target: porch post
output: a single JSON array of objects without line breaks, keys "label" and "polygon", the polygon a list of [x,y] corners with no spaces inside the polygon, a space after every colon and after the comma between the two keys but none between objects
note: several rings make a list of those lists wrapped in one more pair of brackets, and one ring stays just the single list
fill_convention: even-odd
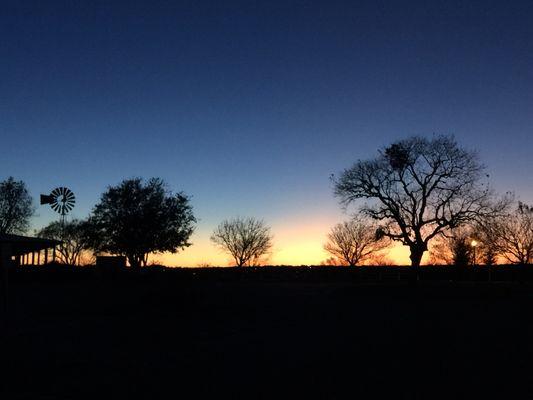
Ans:
[{"label": "porch post", "polygon": [[4,328],[7,328],[7,318],[8,304],[9,284],[8,286],[9,278],[9,268],[11,263],[12,251],[12,247],[10,243],[2,243],[0,246],[0,265],[2,280],[2,286],[1,284],[2,292],[1,298],[2,306],[6,320],[1,322],[4,322],[5,324]]}]

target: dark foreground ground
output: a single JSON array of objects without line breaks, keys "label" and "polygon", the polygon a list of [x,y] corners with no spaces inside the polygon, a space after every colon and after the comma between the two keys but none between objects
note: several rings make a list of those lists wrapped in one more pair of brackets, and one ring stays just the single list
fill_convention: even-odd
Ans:
[{"label": "dark foreground ground", "polygon": [[148,275],[122,274],[104,277],[90,273],[15,273],[10,282],[9,327],[4,329],[1,346],[2,364],[8,368],[1,378],[4,399],[146,398],[207,399],[314,399],[361,398],[432,399],[451,398],[532,398],[533,346],[533,284],[525,282],[461,282],[446,280],[421,281],[415,288],[403,280],[376,281],[349,279],[345,272],[321,271],[314,279],[312,270],[263,275],[229,270],[222,272],[175,272],[161,270]]}]

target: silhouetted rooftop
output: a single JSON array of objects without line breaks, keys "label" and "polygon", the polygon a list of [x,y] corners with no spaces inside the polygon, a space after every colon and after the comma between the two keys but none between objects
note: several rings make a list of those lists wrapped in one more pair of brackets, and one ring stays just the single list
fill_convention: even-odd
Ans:
[{"label": "silhouetted rooftop", "polygon": [[61,243],[61,242],[56,240],[32,237],[8,234],[0,234],[0,244],[4,244],[6,243],[11,244],[11,253],[15,256],[52,248]]}]

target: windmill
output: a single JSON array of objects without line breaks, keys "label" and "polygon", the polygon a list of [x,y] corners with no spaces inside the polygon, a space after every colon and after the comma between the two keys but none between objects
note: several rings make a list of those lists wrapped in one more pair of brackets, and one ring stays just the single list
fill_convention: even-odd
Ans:
[{"label": "windmill", "polygon": [[[61,248],[64,244],[63,241],[65,238],[65,218],[68,213],[74,208],[75,202],[75,196],[73,192],[69,189],[65,187],[58,187],[51,191],[50,195],[40,195],[40,205],[49,204],[53,210],[61,215],[60,225],[61,233],[60,231],[61,239]],[[55,258],[55,247],[54,249],[54,260]]]},{"label": "windmill", "polygon": [[49,195],[40,195],[40,205],[49,204],[52,209],[61,215],[61,224],[63,228],[65,221],[65,216],[74,208],[75,202],[75,196],[73,192],[69,189],[65,187],[58,187],[53,190]]}]

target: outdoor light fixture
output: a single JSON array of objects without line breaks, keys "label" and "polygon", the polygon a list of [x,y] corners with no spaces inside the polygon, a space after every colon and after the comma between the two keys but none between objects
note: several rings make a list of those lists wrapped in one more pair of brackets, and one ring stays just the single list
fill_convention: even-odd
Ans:
[{"label": "outdoor light fixture", "polygon": [[476,264],[476,247],[478,246],[478,242],[474,239],[470,243],[473,250],[473,264],[474,268]]}]

